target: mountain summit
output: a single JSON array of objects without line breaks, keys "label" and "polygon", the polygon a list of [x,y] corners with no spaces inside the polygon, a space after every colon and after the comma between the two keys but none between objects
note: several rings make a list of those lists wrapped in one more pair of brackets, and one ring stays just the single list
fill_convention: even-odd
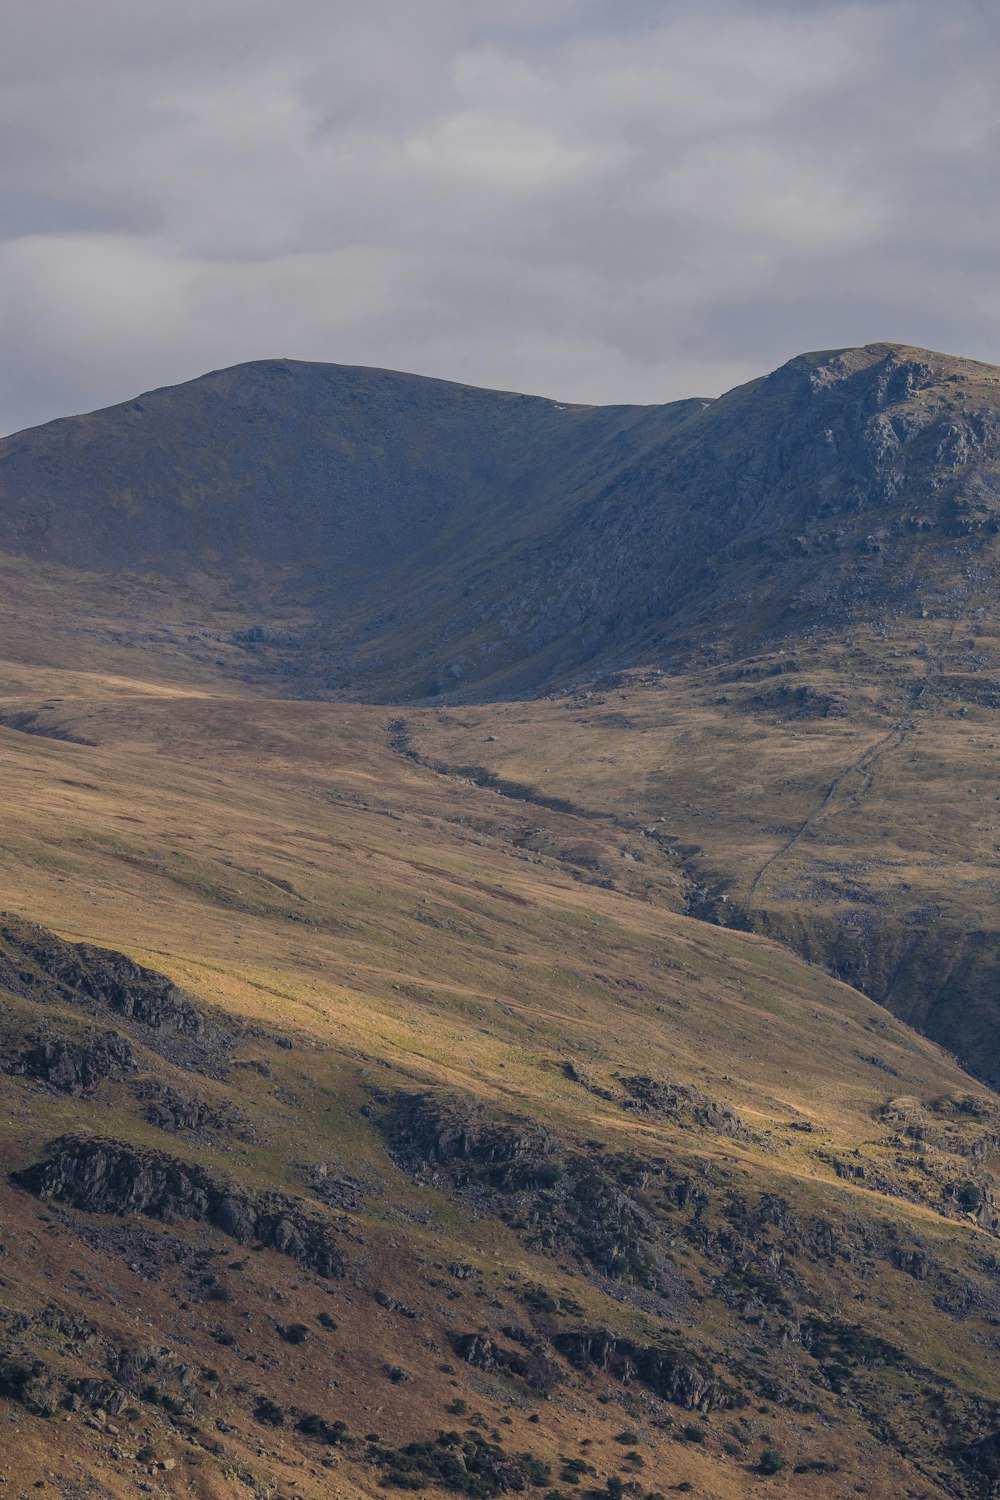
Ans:
[{"label": "mountain summit", "polygon": [[927,608],[968,590],[971,576],[990,593],[1000,513],[1000,369],[904,346],[880,343],[806,355],[720,398],[646,407],[582,407],[370,369],[275,360],[239,366],[90,415],[56,421],[0,442],[0,545],[9,553],[83,570],[215,580],[248,614],[258,640],[296,639],[295,674],[303,691],[384,698],[531,690],[586,667],[741,650],[794,631],[843,626],[858,614]]}]

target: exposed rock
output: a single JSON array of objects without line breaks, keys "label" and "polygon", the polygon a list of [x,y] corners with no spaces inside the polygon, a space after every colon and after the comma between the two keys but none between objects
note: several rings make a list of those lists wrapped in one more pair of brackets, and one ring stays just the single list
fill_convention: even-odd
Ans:
[{"label": "exposed rock", "polygon": [[730,1137],[746,1137],[749,1132],[737,1113],[727,1105],[707,1097],[695,1086],[674,1084],[642,1075],[623,1077],[621,1081],[630,1096],[624,1107],[644,1113],[659,1113],[683,1126],[707,1129]]},{"label": "exposed rock", "polygon": [[46,1329],[57,1332],[66,1340],[74,1344],[90,1344],[96,1336],[97,1331],[94,1324],[88,1319],[72,1313],[54,1304],[48,1304],[40,1316],[39,1321]]},{"label": "exposed rock", "polygon": [[40,987],[48,990],[54,998],[77,1003],[92,1003],[169,1035],[200,1036],[206,1023],[200,1009],[165,976],[134,962],[123,954],[82,943],[68,943],[42,927],[8,915],[0,916],[0,985],[25,998],[33,998]]},{"label": "exposed rock", "polygon": [[475,1267],[470,1264],[462,1262],[451,1262],[448,1267],[448,1272],[453,1278],[460,1280],[481,1279],[481,1274]]},{"label": "exposed rock", "polygon": [[892,1256],[893,1264],[900,1270],[920,1281],[926,1280],[930,1273],[933,1266],[931,1258],[925,1250],[913,1247],[897,1247],[894,1251]]},{"label": "exposed rock", "polygon": [[568,1149],[543,1127],[528,1119],[492,1119],[476,1102],[401,1093],[395,1096],[382,1124],[400,1164],[431,1179],[443,1172],[456,1190],[472,1198],[484,1211],[500,1215],[533,1248],[578,1253],[603,1275],[654,1286],[657,1278],[653,1248],[656,1235],[647,1215],[616,1179],[615,1164],[609,1159]]},{"label": "exposed rock", "polygon": [[456,1354],[468,1364],[485,1372],[520,1378],[532,1389],[547,1393],[563,1378],[558,1366],[538,1350],[507,1350],[484,1334],[466,1333],[454,1337],[452,1341]]},{"label": "exposed rock", "polygon": [[529,1453],[509,1454],[499,1445],[470,1430],[463,1434],[441,1431],[434,1441],[412,1442],[397,1450],[372,1445],[371,1456],[386,1467],[384,1484],[409,1490],[434,1486],[486,1500],[511,1492],[519,1493],[547,1485],[551,1477],[550,1467]]},{"label": "exposed rock", "polygon": [[387,1311],[396,1313],[412,1321],[417,1320],[420,1316],[415,1310],[384,1291],[380,1290],[374,1293],[374,1300]]},{"label": "exposed rock", "polygon": [[249,1119],[231,1104],[213,1105],[203,1099],[185,1095],[156,1079],[143,1077],[132,1086],[136,1098],[145,1104],[145,1117],[148,1122],[169,1133],[221,1133],[246,1141],[256,1139],[256,1133]]},{"label": "exposed rock", "polygon": [[470,1101],[444,1101],[432,1095],[396,1095],[392,1110],[385,1124],[398,1156],[414,1166],[468,1162],[478,1167],[496,1167],[504,1169],[500,1174],[507,1180],[516,1175],[529,1179],[545,1159],[555,1154],[558,1144],[543,1128],[527,1120],[498,1122],[489,1118],[481,1107]]},{"label": "exposed rock", "polygon": [[356,1210],[381,1182],[377,1173],[365,1181],[348,1170],[341,1160],[318,1163],[304,1168],[305,1175],[311,1194],[332,1208],[348,1211]]},{"label": "exposed rock", "polygon": [[175,1063],[216,1077],[224,1071],[224,1057],[244,1032],[234,1019],[200,1006],[163,974],[140,965],[122,953],[82,943],[69,943],[45,928],[9,914],[0,914],[0,988],[36,1004],[64,1003],[85,1009],[95,1016],[110,1013],[120,1018],[133,1038]]},{"label": "exposed rock", "polygon": [[78,1097],[91,1093],[105,1079],[119,1076],[136,1066],[134,1052],[128,1039],[113,1031],[88,1033],[78,1042],[64,1036],[38,1036],[27,1050],[11,1060],[7,1070],[14,1074],[41,1080],[57,1091]]},{"label": "exposed rock", "polygon": [[102,1410],[114,1416],[118,1415],[123,1410],[126,1400],[126,1392],[117,1384],[105,1379],[89,1377],[73,1379],[66,1383],[70,1398],[62,1403],[74,1411],[82,1403],[94,1410]]},{"label": "exposed rock", "polygon": [[601,1329],[583,1328],[566,1331],[556,1336],[555,1345],[573,1366],[582,1370],[597,1369],[627,1384],[635,1377],[661,1398],[691,1411],[709,1412],[735,1403],[735,1395],[718,1380],[713,1371],[690,1355],[662,1347],[644,1346]]},{"label": "exposed rock", "polygon": [[329,1225],[308,1212],[303,1206],[281,1195],[253,1193],[216,1178],[205,1169],[159,1152],[141,1150],[120,1141],[68,1135],[52,1143],[49,1158],[10,1177],[14,1183],[42,1197],[93,1213],[114,1214],[141,1214],[169,1223],[187,1220],[208,1222],[243,1244],[255,1242],[287,1255],[325,1278],[343,1275],[346,1264]]},{"label": "exposed rock", "polygon": [[160,1406],[172,1415],[191,1416],[197,1404],[199,1371],[197,1367],[175,1359],[172,1350],[166,1347],[148,1346],[140,1349],[122,1348],[111,1355],[108,1362],[111,1372],[121,1384],[145,1401]]},{"label": "exposed rock", "polygon": [[37,1357],[18,1351],[0,1349],[0,1397],[15,1402],[34,1414],[47,1417],[51,1415],[55,1405],[55,1382],[45,1363]]}]

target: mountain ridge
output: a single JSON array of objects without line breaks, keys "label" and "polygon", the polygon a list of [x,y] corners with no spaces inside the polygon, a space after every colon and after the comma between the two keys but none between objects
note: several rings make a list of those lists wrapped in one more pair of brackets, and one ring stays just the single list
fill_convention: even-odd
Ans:
[{"label": "mountain ridge", "polygon": [[898,345],[874,344],[851,350],[805,354],[711,402],[696,398],[663,406],[583,407],[365,368],[264,361],[223,370],[91,415],[28,430],[0,443],[0,543],[6,551],[79,568],[214,578],[266,627],[296,614],[305,628],[288,682],[294,692],[386,698],[534,690],[602,660],[624,667],[647,657],[678,660],[726,631],[737,653],[758,637],[822,623],[824,611],[840,626],[859,608],[913,609],[920,585],[910,575],[916,553],[934,554],[923,570],[929,589],[943,569],[953,587],[968,553],[997,531],[996,477],[1000,470],[1000,376],[992,367]]},{"label": "mountain ridge", "polygon": [[[235,524],[234,498],[250,515],[243,538],[252,562],[286,562],[280,528],[289,524],[287,515],[267,530],[268,511],[275,511],[279,459],[290,459],[298,472],[287,481],[294,487],[304,474],[315,504],[328,498],[328,487],[351,479],[377,524],[388,494],[396,504],[407,501],[400,474],[387,463],[386,436],[379,423],[395,424],[409,445],[402,459],[414,467],[416,486],[438,440],[450,441],[442,470],[458,463],[471,438],[484,443],[537,441],[537,426],[559,412],[558,427],[583,427],[584,453],[608,431],[670,408],[584,407],[371,368],[284,361],[258,361],[209,373],[197,380],[159,389],[119,405],[26,430],[0,442],[6,545],[16,540],[19,523],[27,550],[40,558],[109,571],[159,566],[167,571],[204,562],[192,549],[196,541],[215,551],[222,540],[216,532],[158,553],[157,516],[152,518],[145,556],[138,541],[145,502],[135,494],[136,466],[165,462],[165,471],[142,475],[155,501],[163,501],[163,517],[183,532],[187,514],[221,496],[224,508],[209,517],[218,527]],[[60,536],[70,517],[49,514],[41,522],[26,513],[34,447],[40,442],[49,498],[66,464],[64,499],[75,503],[83,493],[93,509],[90,525],[107,528],[101,506],[133,531],[130,554],[80,530]],[[425,515],[419,505],[432,505],[425,493],[398,524],[415,528],[417,545],[426,540],[427,523],[450,519],[469,486],[496,485],[497,455],[465,452],[461,491]],[[302,515],[291,518],[303,522],[333,520],[327,545],[338,543],[337,517]],[[315,563],[314,537],[307,536],[296,561]],[[237,449],[238,473],[227,475],[227,437]],[[347,520],[355,498],[348,493],[341,505]],[[510,462],[515,477],[524,461],[516,454]],[[470,431],[452,431],[464,417]],[[256,472],[263,464],[270,470],[264,481]],[[69,445],[68,457],[59,453],[60,440]],[[384,525],[377,539],[392,542]],[[221,429],[227,415],[236,432]],[[231,548],[225,563],[239,561]],[[238,488],[256,481],[259,489]]]}]

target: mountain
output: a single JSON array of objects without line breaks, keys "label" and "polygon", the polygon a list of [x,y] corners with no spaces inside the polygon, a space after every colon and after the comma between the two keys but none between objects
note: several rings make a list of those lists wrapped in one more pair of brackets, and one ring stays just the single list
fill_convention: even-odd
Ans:
[{"label": "mountain", "polygon": [[869,615],[995,605],[1000,457],[1000,389],[995,368],[891,344],[802,357],[714,402],[691,400],[662,407],[578,407],[377,371],[277,361],[241,366],[100,413],[48,424],[0,443],[0,542],[6,552],[84,570],[211,580],[216,594],[250,612],[248,647],[278,647],[277,673],[307,695],[336,692],[379,698],[460,692],[463,697],[536,688],[598,664],[675,663],[707,651],[733,654],[768,639],[845,626]]},{"label": "mountain", "polygon": [[660,1500],[665,1494],[980,1497],[1000,1484],[1000,1145],[997,534],[995,390],[1000,371],[906,347],[877,345],[803,357],[719,400],[594,410],[382,372],[276,362],[241,367],[0,443],[0,769],[6,794],[0,846],[0,1423],[0,1476],[13,1494],[363,1497],[377,1492]]},{"label": "mountain", "polygon": [[[602,782],[608,727],[599,713],[588,728],[544,705],[532,712],[529,754],[487,725],[471,746],[459,712],[454,735],[420,726],[419,743],[444,759],[572,801],[596,796],[639,827],[665,815],[683,848],[699,912],[781,938],[931,1035],[992,1084],[1000,1081],[1000,931],[992,800],[1000,645],[996,630],[1000,573],[1000,370],[902,345],[878,345],[802,356],[719,399],[650,407],[584,408],[383,372],[277,361],[238,367],[90,416],[52,423],[0,443],[0,518],[7,636],[25,660],[134,673],[137,652],[156,675],[239,681],[269,694],[462,704],[548,694],[650,668],[669,673],[636,719],[657,732],[615,731],[612,759],[645,772]],[[671,698],[690,710],[661,744]],[[576,746],[571,763],[553,773],[563,743]],[[693,748],[700,768],[696,786],[687,771]],[[30,693],[19,712],[39,712]]]},{"label": "mountain", "polygon": [[51,423],[0,443],[0,541],[5,551],[41,561],[112,574],[209,575],[248,603],[292,610],[328,624],[370,613],[399,586],[409,590],[461,558],[484,559],[495,545],[548,526],[579,494],[597,493],[629,458],[659,445],[699,402],[659,407],[584,408],[377,370],[276,361],[240,366],[91,415]]}]

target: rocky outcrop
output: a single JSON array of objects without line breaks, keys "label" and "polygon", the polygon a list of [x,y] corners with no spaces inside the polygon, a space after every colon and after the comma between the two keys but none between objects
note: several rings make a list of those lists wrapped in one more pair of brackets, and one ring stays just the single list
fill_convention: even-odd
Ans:
[{"label": "rocky outcrop", "polygon": [[121,1385],[148,1403],[160,1406],[172,1415],[185,1417],[193,1414],[196,1407],[199,1387],[199,1367],[176,1359],[171,1348],[160,1346],[147,1346],[140,1348],[122,1348],[112,1353],[108,1362],[111,1373]]},{"label": "rocky outcrop", "polygon": [[6,1070],[13,1074],[40,1080],[56,1091],[77,1097],[91,1094],[104,1079],[120,1076],[136,1066],[135,1056],[129,1040],[115,1032],[90,1032],[78,1041],[59,1036],[41,1036],[35,1039],[26,1050],[10,1060]]},{"label": "rocky outcrop", "polygon": [[126,1403],[127,1393],[113,1381],[97,1377],[82,1377],[69,1380],[66,1387],[67,1394],[62,1403],[67,1410],[76,1411],[83,1405],[95,1411],[100,1410],[112,1416],[120,1414]]},{"label": "rocky outcrop", "polygon": [[551,1391],[562,1379],[558,1365],[538,1349],[506,1349],[485,1334],[467,1333],[453,1337],[452,1343],[456,1354],[469,1365],[484,1372],[522,1379],[531,1389],[544,1393]]},{"label": "rocky outcrop", "polygon": [[924,1249],[916,1247],[897,1247],[892,1254],[892,1261],[896,1268],[911,1276],[916,1280],[921,1281],[926,1280],[933,1269],[933,1262],[930,1256]]},{"label": "rocky outcrop", "polygon": [[35,1415],[46,1417],[51,1416],[56,1403],[56,1384],[45,1363],[33,1355],[18,1350],[0,1349],[0,1397],[18,1404]]},{"label": "rocky outcrop", "polygon": [[37,1005],[68,1004],[102,1018],[113,1014],[134,1039],[176,1065],[212,1076],[224,1076],[226,1055],[246,1032],[231,1016],[200,1006],[163,974],[143,966],[122,953],[84,943],[69,943],[45,928],[9,914],[0,914],[0,989]]},{"label": "rocky outcrop", "polygon": [[325,1278],[342,1276],[347,1266],[330,1226],[295,1201],[278,1194],[255,1193],[215,1177],[205,1169],[160,1152],[146,1151],[117,1140],[68,1135],[52,1143],[48,1158],[11,1176],[12,1182],[44,1199],[98,1214],[139,1214],[171,1224],[185,1220],[207,1222],[242,1244],[256,1243],[276,1250]]},{"label": "rocky outcrop", "polygon": [[529,1120],[497,1121],[471,1100],[443,1100],[435,1096],[398,1094],[383,1124],[399,1161],[413,1170],[427,1164],[490,1170],[495,1180],[509,1184],[537,1177],[544,1163],[558,1154],[557,1142],[544,1128]]},{"label": "rocky outcrop", "polygon": [[441,1431],[433,1441],[410,1442],[400,1449],[390,1449],[373,1442],[369,1450],[369,1457],[384,1467],[385,1473],[381,1483],[387,1487],[413,1491],[433,1487],[467,1495],[476,1500],[493,1500],[507,1493],[520,1493],[545,1487],[551,1479],[551,1467],[528,1452],[513,1454],[506,1452],[500,1445],[469,1429],[463,1434]]},{"label": "rocky outcrop", "polygon": [[499,1215],[533,1248],[579,1255],[602,1275],[650,1286],[656,1285],[655,1231],[646,1212],[635,1202],[628,1182],[621,1182],[611,1159],[570,1149],[541,1125],[526,1119],[497,1119],[473,1101],[400,1093],[395,1096],[381,1122],[397,1161],[409,1171],[434,1180],[443,1176],[455,1190],[473,1200],[483,1211]]},{"label": "rocky outcrop", "polygon": [[256,1134],[249,1120],[236,1108],[228,1104],[214,1105],[201,1098],[186,1095],[154,1078],[144,1078],[136,1081],[132,1088],[133,1095],[145,1106],[144,1113],[147,1122],[168,1133],[177,1134],[184,1133],[209,1136],[224,1134],[243,1140],[254,1140]]},{"label": "rocky outcrop", "polygon": [[708,1412],[735,1404],[735,1395],[718,1379],[710,1368],[690,1354],[662,1347],[641,1345],[602,1329],[586,1327],[556,1334],[555,1344],[560,1353],[578,1370],[600,1370],[626,1385],[635,1378],[662,1399],[691,1411]]},{"label": "rocky outcrop", "polygon": [[737,1113],[727,1105],[707,1097],[696,1086],[675,1084],[643,1075],[632,1075],[621,1080],[628,1096],[623,1107],[644,1114],[660,1114],[681,1126],[706,1129],[730,1137],[747,1137],[749,1132]]},{"label": "rocky outcrop", "polygon": [[68,943],[41,926],[7,915],[0,917],[0,985],[23,998],[38,998],[40,989],[54,999],[94,1005],[171,1036],[199,1037],[205,1029],[205,1019],[198,1007],[165,976],[133,961],[124,954],[83,943]]}]

